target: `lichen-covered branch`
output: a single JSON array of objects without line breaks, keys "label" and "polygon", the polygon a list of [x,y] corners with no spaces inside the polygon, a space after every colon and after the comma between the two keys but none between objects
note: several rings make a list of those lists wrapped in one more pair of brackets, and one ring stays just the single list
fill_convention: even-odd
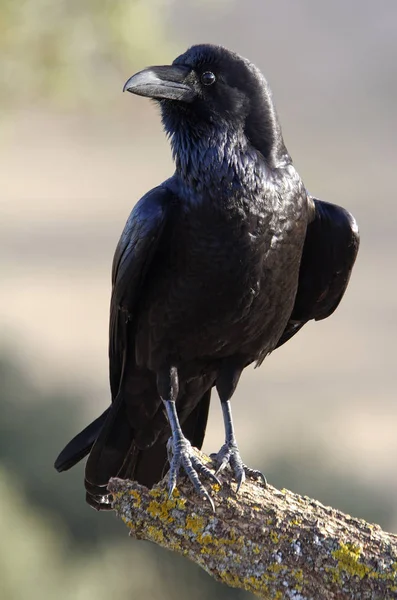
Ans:
[{"label": "lichen-covered branch", "polygon": [[[113,505],[116,512],[128,526],[133,537],[149,540],[188,557],[221,582],[250,591],[264,599],[325,600],[387,600],[397,598],[397,536],[383,532],[380,527],[351,517],[311,499],[284,490],[279,491],[269,485],[266,490],[258,483],[246,482],[236,496],[234,482],[230,487],[227,474],[223,479],[222,487],[212,485],[212,495],[216,508],[215,515],[207,503],[197,498],[190,484],[183,479],[172,498],[168,499],[165,480],[151,490],[131,481],[112,479],[108,485],[114,499]],[[210,460],[200,453],[201,458]]]}]

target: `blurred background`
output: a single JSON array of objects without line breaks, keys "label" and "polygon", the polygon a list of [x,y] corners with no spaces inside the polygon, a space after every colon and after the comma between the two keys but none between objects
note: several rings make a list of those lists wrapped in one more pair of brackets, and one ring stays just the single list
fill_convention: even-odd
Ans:
[{"label": "blurred background", "polygon": [[[0,0],[0,409],[0,597],[5,600],[39,599],[77,600],[143,598],[150,600],[250,597],[217,584],[196,566],[145,543],[128,540],[126,528],[111,514],[96,514],[84,502],[83,465],[61,476],[52,469],[54,459],[66,441],[108,406],[107,341],[111,259],[131,206],[147,191],[172,173],[171,157],[156,107],[144,99],[120,93],[124,82],[133,72],[151,64],[165,64],[196,42],[222,43],[249,58],[263,70],[272,87],[287,146],[307,187],[320,198],[343,205],[354,213],[361,229],[362,245],[348,291],[337,313],[326,321],[309,325],[287,345],[269,357],[261,369],[246,371],[232,403],[241,451],[247,463],[264,471],[272,485],[291,489],[397,532],[396,424],[395,375],[397,212],[394,187],[397,150],[397,3],[393,0],[316,3],[308,0],[260,1],[126,0]],[[224,439],[220,413],[215,393],[204,450],[217,451]]]}]

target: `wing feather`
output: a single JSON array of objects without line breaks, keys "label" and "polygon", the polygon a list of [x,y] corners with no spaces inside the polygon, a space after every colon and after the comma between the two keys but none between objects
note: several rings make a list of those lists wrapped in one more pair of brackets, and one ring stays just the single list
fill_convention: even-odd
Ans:
[{"label": "wing feather", "polygon": [[339,304],[346,290],[356,258],[359,246],[359,234],[357,224],[353,216],[348,211],[341,207],[309,197],[310,208],[312,217],[308,225],[301,263],[298,288],[294,306],[291,316],[277,346],[281,346],[292,337],[310,320],[318,320],[325,319],[333,313]]},{"label": "wing feather", "polygon": [[127,343],[127,330],[134,318],[134,311],[138,302],[145,276],[150,266],[163,231],[167,218],[167,212],[174,195],[165,186],[159,186],[146,194],[135,206],[128,219],[115,252],[112,269],[112,291],[110,307],[109,342],[110,379],[112,398],[116,397],[120,387],[128,348]]}]

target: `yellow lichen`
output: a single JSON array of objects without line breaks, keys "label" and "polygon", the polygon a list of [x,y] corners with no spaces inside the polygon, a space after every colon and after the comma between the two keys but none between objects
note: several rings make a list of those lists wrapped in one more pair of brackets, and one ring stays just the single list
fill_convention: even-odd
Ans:
[{"label": "yellow lichen", "polygon": [[243,578],[243,586],[245,590],[250,591],[257,591],[260,589],[260,585],[259,580],[252,576],[248,577]]},{"label": "yellow lichen", "polygon": [[157,543],[160,544],[164,543],[164,535],[162,530],[153,526],[148,526],[147,529],[148,538]]},{"label": "yellow lichen", "polygon": [[141,498],[139,492],[136,490],[130,490],[128,494],[134,498],[133,506],[135,507],[139,507],[141,504]]},{"label": "yellow lichen", "polygon": [[303,573],[302,569],[296,569],[293,574],[295,578],[298,583],[303,583]]},{"label": "yellow lichen", "polygon": [[339,549],[333,551],[332,554],[333,558],[338,562],[337,567],[333,568],[328,568],[327,571],[331,573],[333,581],[340,582],[342,574],[347,574],[350,576],[356,576],[362,579],[371,573],[371,569],[363,563],[359,562],[359,559],[361,555],[361,548],[355,544],[349,543],[345,544],[341,542]]},{"label": "yellow lichen", "polygon": [[157,518],[163,521],[167,522],[171,522],[174,520],[169,515],[169,509],[167,503],[161,503],[156,500],[152,500],[148,506],[147,511],[152,517]]},{"label": "yellow lichen", "polygon": [[194,533],[196,534],[204,530],[205,522],[204,518],[199,516],[194,513],[192,515],[188,515],[186,518],[186,528],[190,530]]},{"label": "yellow lichen", "polygon": [[186,507],[186,498],[182,498],[178,490],[174,489],[171,497],[157,488],[154,488],[149,491],[149,497],[155,498],[149,504],[147,510],[152,516],[167,519],[169,516],[169,523],[173,519],[168,515],[169,511],[175,508],[182,510]]},{"label": "yellow lichen", "polygon": [[334,583],[340,583],[341,579],[340,573],[339,573],[335,567],[325,567],[325,572],[329,574],[331,582]]},{"label": "yellow lichen", "polygon": [[270,531],[269,535],[271,540],[273,543],[274,544],[278,544],[279,542],[279,537],[275,531]]},{"label": "yellow lichen", "polygon": [[226,552],[224,548],[220,547],[214,542],[213,544],[203,546],[200,550],[200,553],[207,556],[211,556],[224,557],[226,556]]},{"label": "yellow lichen", "polygon": [[277,574],[284,570],[285,568],[283,565],[276,562],[275,562],[268,565],[267,570],[270,573]]},{"label": "yellow lichen", "polygon": [[223,582],[232,587],[239,587],[240,585],[240,581],[237,575],[230,573],[230,571],[225,570],[220,573]]},{"label": "yellow lichen", "polygon": [[163,496],[164,492],[158,488],[154,487],[149,491],[149,495],[153,498],[159,498]]},{"label": "yellow lichen", "polygon": [[201,535],[202,534],[197,535],[197,540],[200,545],[208,545],[214,542],[213,536],[208,532],[205,532],[205,533]]},{"label": "yellow lichen", "polygon": [[271,582],[273,581],[275,576],[272,574],[263,573],[263,575],[261,577],[261,581],[266,583]]},{"label": "yellow lichen", "polygon": [[236,539],[236,535],[234,530],[231,530],[230,534],[230,538],[221,537],[223,538],[217,538],[217,542],[219,545],[230,546],[236,546],[236,548],[241,549],[244,545],[244,540],[242,536]]},{"label": "yellow lichen", "polygon": [[267,585],[261,580],[263,579],[259,579],[253,576],[248,576],[250,577],[245,577],[242,581],[242,587],[247,591],[253,592],[253,593],[257,592],[261,592],[261,594],[269,594],[269,589]]},{"label": "yellow lichen", "polygon": [[124,515],[121,515],[121,518],[122,520],[129,528],[134,529],[134,524],[129,518]]},{"label": "yellow lichen", "polygon": [[295,588],[296,592],[301,592],[302,590],[303,585],[304,577],[302,569],[297,569],[292,572],[292,576],[294,577],[295,581]]}]

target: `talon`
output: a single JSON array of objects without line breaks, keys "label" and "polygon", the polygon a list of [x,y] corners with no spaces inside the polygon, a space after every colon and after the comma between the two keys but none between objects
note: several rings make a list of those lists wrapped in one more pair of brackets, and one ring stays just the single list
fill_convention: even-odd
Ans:
[{"label": "talon", "polygon": [[244,483],[246,478],[244,469],[243,469],[240,474],[237,480],[238,481],[237,486],[236,493],[238,493],[240,489],[242,484]]},{"label": "talon", "polygon": [[170,475],[168,487],[168,497],[169,499],[172,497],[174,489],[175,489],[176,485],[176,478],[172,477],[172,480]]},{"label": "talon", "polygon": [[192,463],[195,469],[201,474],[206,476],[207,477],[214,483],[221,485],[221,483],[217,476],[209,470],[207,466],[202,463],[195,456],[194,461],[192,458]]},{"label": "talon", "polygon": [[171,497],[172,493],[176,486],[177,476],[181,466],[193,485],[196,491],[200,496],[209,501],[212,509],[215,513],[215,506],[211,497],[206,489],[201,482],[198,473],[207,477],[213,482],[220,485],[220,481],[194,453],[189,441],[183,437],[175,441],[171,438],[168,440],[167,447],[170,465],[169,482],[169,497]]},{"label": "talon", "polygon": [[228,464],[230,464],[237,482],[236,494],[238,493],[242,485],[245,481],[246,477],[255,478],[260,478],[266,488],[267,482],[265,476],[259,471],[247,467],[242,461],[238,447],[234,441],[232,442],[226,442],[216,455],[212,455],[214,462],[218,465],[214,475],[217,475],[223,471]]},{"label": "talon", "polygon": [[218,454],[219,455],[215,455],[215,459],[214,460],[218,463],[218,467],[216,471],[215,470],[215,475],[217,475],[225,469],[225,468],[230,462],[232,455],[231,449],[225,444],[221,449]]},{"label": "talon", "polygon": [[214,512],[215,514],[215,505],[211,497],[207,491],[203,496],[206,501],[207,499],[210,504],[212,509],[213,514]]},{"label": "talon", "polygon": [[211,479],[212,479],[214,484],[216,484],[220,486],[222,486],[222,482],[220,480],[217,476],[216,474],[211,473]]},{"label": "talon", "polygon": [[215,470],[215,475],[217,475],[223,471],[229,462],[230,458],[226,458],[228,459],[223,459],[221,463],[218,467],[216,471]]},{"label": "talon", "polygon": [[245,465],[243,465],[246,475],[252,478],[254,478],[261,479],[263,484],[266,489],[267,486],[267,482],[266,478],[262,472],[258,470],[255,470],[250,468]]}]

